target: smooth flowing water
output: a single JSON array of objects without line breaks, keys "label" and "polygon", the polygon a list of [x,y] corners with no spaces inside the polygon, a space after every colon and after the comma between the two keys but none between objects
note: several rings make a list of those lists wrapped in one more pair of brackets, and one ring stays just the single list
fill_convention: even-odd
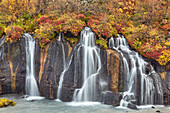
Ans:
[{"label": "smooth flowing water", "polygon": [[34,60],[35,44],[35,40],[30,34],[26,33],[24,34],[26,46],[26,87],[25,85],[26,90],[26,94],[30,96],[39,96],[39,91],[37,83],[35,78],[34,65]]},{"label": "smooth flowing water", "polygon": [[82,50],[83,55],[82,64],[83,64],[82,69],[83,74],[82,75],[82,82],[83,84],[81,88],[80,89],[76,89],[73,96],[73,100],[76,101],[95,101],[96,95],[97,97],[96,91],[97,93],[97,88],[96,84],[97,80],[97,76],[101,67],[100,55],[100,51],[96,46],[96,39],[95,35],[91,30],[90,28],[86,27],[85,28],[85,29],[81,31],[80,39],[80,43],[83,51]]},{"label": "smooth flowing water", "polygon": [[[65,55],[64,46],[62,42],[61,44],[62,49],[63,61],[64,69],[62,70],[65,70],[61,73],[60,78],[60,79],[57,92],[57,99],[60,99],[62,88],[63,81],[64,79],[64,75],[66,71],[67,71],[69,66],[66,66],[66,62]],[[58,41],[61,41],[62,39],[61,33],[59,33],[59,36]]]},{"label": "smooth flowing water", "polygon": [[3,60],[4,50],[4,45],[3,45],[5,41],[6,37],[5,36],[1,38],[0,41],[0,60]]},{"label": "smooth flowing water", "polygon": [[[82,80],[82,84],[81,88],[75,89],[73,96],[73,101],[80,101],[78,102],[85,101],[93,101],[97,100],[95,99],[97,95],[96,80],[98,74],[101,67],[100,54],[100,49],[96,47],[96,39],[95,35],[91,30],[89,27],[85,27],[81,32],[80,38],[80,42],[75,46],[67,64],[65,65],[64,70],[60,76],[60,78],[57,95],[57,99],[59,99],[61,98],[62,86],[64,79],[65,72],[69,69],[72,61],[74,60],[74,73],[75,71],[74,78],[74,85],[76,84],[77,78],[79,78],[81,76]],[[81,69],[82,74],[80,75],[75,74],[78,70],[80,72]],[[82,64],[82,66],[81,67],[78,65]],[[81,57],[81,61],[80,58],[80,56]],[[81,56],[82,55],[82,58]]]},{"label": "smooth flowing water", "polygon": [[[127,83],[123,85],[127,86],[125,88],[126,91],[123,94],[123,98],[120,103],[120,106],[124,106],[127,107],[129,103],[137,104],[137,102],[138,101],[140,101],[138,104],[142,105],[151,104],[155,104],[155,99],[158,98],[159,100],[159,104],[163,104],[163,94],[162,87],[160,83],[160,79],[159,75],[155,72],[152,66],[150,65],[145,61],[143,59],[137,52],[130,50],[130,49],[126,40],[123,36],[119,35],[118,36],[114,42],[113,36],[109,41],[109,47],[119,52],[123,59],[124,76],[125,76]],[[146,68],[148,65],[150,66],[152,70],[151,69],[149,73],[150,74],[146,73]],[[152,73],[155,73],[152,75],[154,75],[156,79],[152,80],[154,79],[151,77]],[[140,95],[140,100],[138,100],[137,99],[137,95]],[[154,81],[155,80],[157,80],[159,84],[155,84]],[[128,56],[129,60],[129,64],[126,57],[124,55]],[[137,86],[140,85],[140,87]],[[139,92],[140,90],[140,94]],[[156,94],[157,92],[157,96]]]}]

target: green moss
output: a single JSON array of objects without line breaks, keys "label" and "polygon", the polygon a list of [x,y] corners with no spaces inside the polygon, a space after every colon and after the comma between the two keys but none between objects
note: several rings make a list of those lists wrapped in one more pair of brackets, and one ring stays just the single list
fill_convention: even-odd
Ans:
[{"label": "green moss", "polygon": [[123,84],[119,85],[119,91],[122,92],[123,92],[123,85],[121,85]]},{"label": "green moss", "polygon": [[107,43],[107,42],[100,40],[102,39],[97,39],[96,42],[97,45],[99,45],[105,49],[107,49],[108,48]]}]

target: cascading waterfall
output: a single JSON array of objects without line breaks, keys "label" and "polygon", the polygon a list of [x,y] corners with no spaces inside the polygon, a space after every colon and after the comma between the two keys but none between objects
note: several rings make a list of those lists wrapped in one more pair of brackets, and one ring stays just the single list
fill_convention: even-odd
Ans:
[{"label": "cascading waterfall", "polygon": [[26,44],[26,87],[25,85],[26,89],[26,94],[30,96],[39,96],[39,91],[38,86],[36,80],[34,76],[35,76],[34,69],[34,60],[35,44],[35,40],[32,36],[27,33],[24,33],[25,40]]},{"label": "cascading waterfall", "polygon": [[[76,67],[79,65],[76,63],[77,59],[76,58],[79,58],[80,52],[80,50],[82,50],[83,60],[81,61],[83,65],[81,71],[82,69],[82,79],[83,83],[82,84],[82,88],[78,89],[76,89],[73,95],[73,100],[76,101],[95,101],[96,93],[96,76],[97,76],[100,69],[101,68],[100,53],[99,49],[96,47],[95,40],[95,35],[91,30],[90,28],[86,27],[81,31],[80,42],[75,46],[67,64],[67,65],[64,66],[64,71],[61,73],[60,78],[57,94],[57,99],[61,99],[62,86],[63,84],[65,72],[68,70],[73,60],[73,56],[75,55],[75,57],[74,58],[75,70],[74,72],[76,73]],[[74,84],[76,84],[76,78],[77,78],[76,74],[74,76]]]},{"label": "cascading waterfall", "polygon": [[86,27],[81,31],[80,42],[82,49],[83,56],[82,65],[83,63],[82,70],[83,74],[82,75],[82,87],[79,89],[77,89],[74,91],[73,98],[74,101],[95,101],[96,95],[97,97],[96,91],[97,93],[97,88],[96,84],[97,76],[99,73],[100,67],[101,69],[100,53],[99,49],[96,46],[96,39],[95,35],[91,30],[90,28]]},{"label": "cascading waterfall", "polygon": [[5,36],[1,38],[0,41],[0,60],[3,60],[4,49],[4,45],[3,45],[5,41],[6,37]]},{"label": "cascading waterfall", "polygon": [[[161,80],[160,79],[159,75],[155,72],[152,66],[151,67],[152,70],[151,71],[148,75],[146,72],[146,66],[149,65],[146,61],[144,61],[140,55],[136,52],[131,50],[130,49],[126,40],[123,36],[118,35],[118,36],[115,40],[117,41],[114,41],[113,36],[109,41],[109,47],[119,52],[123,59],[124,76],[126,77],[127,81],[126,87],[127,86],[126,90],[128,90],[123,93],[123,97],[120,103],[120,106],[124,106],[127,107],[129,103],[135,103],[136,105],[137,97],[137,90],[140,90],[140,103],[141,105],[150,104],[154,104],[156,96],[156,92],[158,93],[159,103],[162,104],[163,104],[163,94],[162,87],[159,80]],[[159,84],[154,84],[154,81],[151,75],[153,72],[157,79],[157,80]],[[125,58],[124,54],[125,52],[128,56],[130,60],[130,68],[129,65],[126,58]],[[141,79],[140,82],[140,89],[137,89],[137,79]],[[140,74],[140,78],[138,78],[139,76]]]}]

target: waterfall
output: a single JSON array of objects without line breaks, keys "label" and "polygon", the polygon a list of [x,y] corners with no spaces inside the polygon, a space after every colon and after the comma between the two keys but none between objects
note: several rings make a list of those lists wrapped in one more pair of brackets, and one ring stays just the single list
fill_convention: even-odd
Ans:
[{"label": "waterfall", "polygon": [[[69,69],[72,62],[74,60],[74,81],[74,85],[76,85],[77,77],[80,76],[81,76],[82,80],[82,87],[79,89],[77,89],[74,91],[73,98],[74,101],[95,101],[95,98],[97,95],[96,77],[99,73],[100,67],[101,69],[100,53],[99,49],[96,46],[96,39],[95,35],[91,30],[89,27],[85,27],[84,30],[81,31],[80,40],[78,44],[74,47],[70,56],[68,63],[66,63],[64,67],[64,71],[61,73],[59,83],[57,94],[57,99],[61,100],[62,87],[64,79],[64,76],[65,74],[68,70]],[[82,75],[77,75],[76,72],[78,69],[82,70]],[[82,66],[83,65],[81,69],[80,68],[78,65],[79,65],[81,61]],[[80,58],[80,54],[82,54],[83,57],[81,58],[82,60],[78,59]],[[64,57],[64,52],[63,55]],[[59,37],[61,37],[60,35]],[[64,60],[63,62],[65,62]]]},{"label": "waterfall", "polygon": [[26,94],[30,96],[39,96],[39,91],[37,83],[35,78],[34,67],[34,60],[35,44],[35,40],[32,36],[27,33],[24,34],[26,46],[26,87],[25,85],[26,89]]},{"label": "waterfall", "polygon": [[[137,101],[140,101],[137,103],[140,103],[142,105],[150,104],[154,104],[155,103],[155,99],[158,98],[160,104],[163,104],[163,93],[159,75],[155,72],[152,66],[150,65],[152,70],[150,70],[150,74],[146,73],[146,68],[149,64],[136,52],[131,50],[130,49],[126,40],[123,36],[119,35],[118,36],[115,40],[115,44],[113,37],[109,39],[109,44],[110,48],[114,49],[118,52],[119,52],[123,59],[124,77],[125,75],[127,83],[125,84],[124,84],[126,88],[125,87],[126,91],[123,93],[123,97],[120,103],[120,106],[124,106],[127,107],[129,103],[136,104]],[[128,56],[129,60],[129,65],[126,58],[126,57],[123,55],[125,54]],[[155,80],[153,80],[153,77],[151,77],[154,72]],[[137,100],[137,95],[138,97],[140,94],[140,99],[141,100]],[[155,84],[155,81],[157,80],[158,82],[157,81],[156,83],[160,83],[159,84]],[[156,97],[156,93],[158,93],[158,97]],[[140,81],[138,84],[137,81]],[[140,85],[140,87],[137,86]],[[140,92],[140,93],[138,92],[139,90]]]},{"label": "waterfall", "polygon": [[111,48],[115,46],[114,42],[114,38],[112,36],[109,40],[109,48]]},{"label": "waterfall", "polygon": [[0,60],[3,60],[4,50],[4,45],[3,45],[5,41],[6,37],[5,36],[1,38],[0,41]]},{"label": "waterfall", "polygon": [[[66,67],[66,63],[65,56],[64,46],[62,42],[61,44],[62,49],[63,59],[64,71],[61,73],[58,87],[57,94],[57,99],[58,99],[62,98],[60,97],[61,95],[62,86],[64,78],[64,75],[67,70],[69,66]],[[58,41],[61,41],[62,37],[61,38],[61,33],[60,31]]]},{"label": "waterfall", "polygon": [[76,101],[95,101],[95,99],[97,96],[97,88],[96,84],[97,80],[97,76],[101,67],[100,55],[100,51],[96,46],[96,39],[95,35],[91,30],[89,27],[85,27],[84,30],[81,31],[80,40],[80,45],[81,43],[83,57],[82,64],[82,87],[78,89],[75,90],[73,96],[73,100]]}]

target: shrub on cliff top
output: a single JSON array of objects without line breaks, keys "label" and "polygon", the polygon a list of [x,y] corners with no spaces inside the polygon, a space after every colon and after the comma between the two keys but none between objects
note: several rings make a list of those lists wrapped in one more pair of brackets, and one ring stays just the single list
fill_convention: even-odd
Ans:
[{"label": "shrub on cliff top", "polygon": [[85,17],[83,14],[81,15],[74,13],[67,13],[69,14],[65,14],[60,16],[55,20],[54,19],[55,25],[55,29],[57,33],[62,32],[66,33],[68,31],[72,33],[73,35],[77,36],[80,31],[85,27],[83,26],[86,26],[85,22],[81,20],[81,19]]},{"label": "shrub on cliff top", "polygon": [[48,43],[54,38],[55,38],[54,26],[52,24],[46,23],[42,23],[39,28],[40,29],[36,29],[35,32],[35,39],[36,37],[39,41],[40,47],[43,47]]},{"label": "shrub on cliff top", "polygon": [[[157,61],[162,65],[167,61],[163,56],[168,56],[164,53],[167,53],[169,49],[169,40],[167,40],[167,35],[169,31],[170,27],[170,12],[167,0],[102,0],[77,0],[79,1],[71,0],[57,0],[53,1],[49,0],[37,0],[39,1],[31,0],[20,0],[20,2],[17,0],[3,0],[0,3],[0,22],[6,25],[7,27],[17,23],[16,25],[23,26],[24,30],[31,33],[36,32],[36,37],[40,40],[40,44],[44,46],[51,40],[51,36],[53,37],[54,32],[65,32],[63,33],[70,32],[76,36],[82,30],[84,26],[89,26],[96,34],[102,41],[106,42],[106,38],[109,38],[113,35],[117,35],[117,33],[122,33],[127,39],[131,47],[142,54],[142,55],[153,59]],[[12,34],[8,33],[9,40],[16,40],[19,38],[14,38],[13,34],[19,34],[15,33]],[[48,33],[44,28],[50,28],[50,33]],[[157,47],[163,48],[161,49],[154,49]],[[162,59],[164,63],[160,63]],[[150,41],[155,43],[149,43]],[[147,46],[143,45],[147,43]]]},{"label": "shrub on cliff top", "polygon": [[6,37],[7,42],[9,39],[10,42],[20,40],[21,38],[21,34],[23,34],[23,30],[24,31],[22,27],[21,26],[13,25],[11,26],[9,26],[5,29]]}]

